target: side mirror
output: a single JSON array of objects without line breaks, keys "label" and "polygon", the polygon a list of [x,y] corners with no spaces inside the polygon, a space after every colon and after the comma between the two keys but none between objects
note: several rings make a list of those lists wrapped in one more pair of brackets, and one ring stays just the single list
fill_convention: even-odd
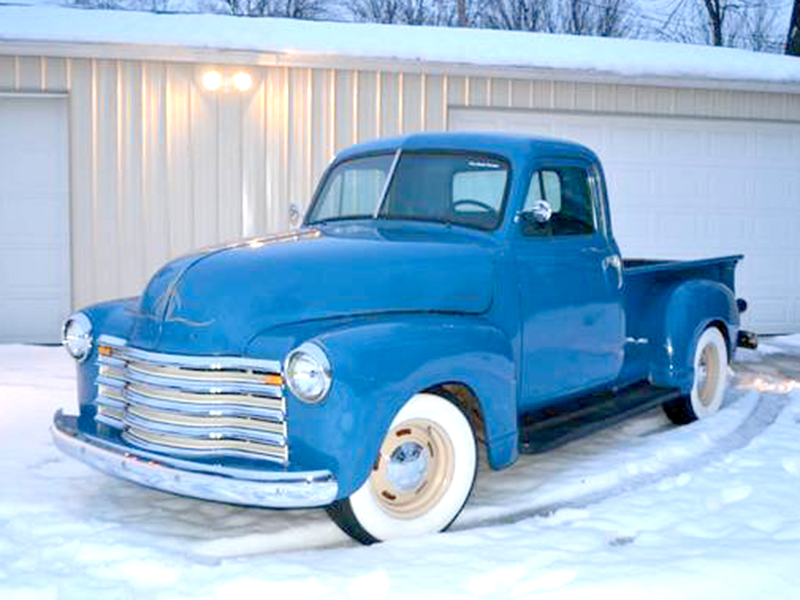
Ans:
[{"label": "side mirror", "polygon": [[301,218],[300,210],[297,204],[291,203],[289,209],[289,223],[291,228],[295,228],[299,226]]},{"label": "side mirror", "polygon": [[534,222],[541,225],[546,224],[552,218],[553,212],[552,206],[546,200],[538,200],[530,210],[521,211],[518,215],[521,220],[530,223]]}]

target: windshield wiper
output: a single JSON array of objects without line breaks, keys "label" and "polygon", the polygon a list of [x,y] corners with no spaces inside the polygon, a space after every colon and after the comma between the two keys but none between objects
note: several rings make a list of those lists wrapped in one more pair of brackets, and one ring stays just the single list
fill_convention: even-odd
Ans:
[{"label": "windshield wiper", "polygon": [[371,220],[373,217],[370,215],[348,215],[346,216],[340,216],[330,217],[313,221],[306,223],[308,226],[324,224],[326,223],[339,221],[350,220]]}]

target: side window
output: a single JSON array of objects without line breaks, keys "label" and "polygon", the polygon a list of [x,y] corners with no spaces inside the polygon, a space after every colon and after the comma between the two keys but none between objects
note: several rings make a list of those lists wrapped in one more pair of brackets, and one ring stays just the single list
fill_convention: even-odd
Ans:
[{"label": "side window", "polygon": [[530,181],[528,193],[523,210],[527,212],[532,210],[537,202],[543,200],[549,203],[553,212],[550,221],[540,224],[531,219],[526,221],[525,234],[535,236],[574,235],[584,235],[593,233],[595,229],[592,189],[590,185],[589,175],[585,169],[578,167],[559,167],[535,172]]}]

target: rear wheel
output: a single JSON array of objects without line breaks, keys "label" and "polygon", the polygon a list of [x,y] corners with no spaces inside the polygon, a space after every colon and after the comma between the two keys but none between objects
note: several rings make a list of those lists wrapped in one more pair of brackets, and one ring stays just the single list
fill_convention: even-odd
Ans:
[{"label": "rear wheel", "polygon": [[684,424],[710,416],[718,411],[722,403],[727,385],[727,375],[728,355],[726,343],[720,330],[716,326],[711,326],[702,333],[696,345],[693,364],[694,370],[694,379],[692,389],[689,395],[664,404],[665,411],[671,420],[677,424]]},{"label": "rear wheel", "polygon": [[468,419],[458,406],[437,395],[421,393],[412,397],[395,417],[383,442],[371,473],[366,482],[348,498],[338,501],[328,508],[328,514],[345,533],[365,544],[444,530],[454,521],[466,502],[475,480],[477,461],[476,441]]}]

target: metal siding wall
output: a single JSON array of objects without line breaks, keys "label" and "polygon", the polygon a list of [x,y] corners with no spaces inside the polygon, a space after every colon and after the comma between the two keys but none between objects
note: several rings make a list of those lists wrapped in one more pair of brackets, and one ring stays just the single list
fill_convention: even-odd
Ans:
[{"label": "metal siding wall", "polygon": [[71,78],[67,83],[71,87],[70,104],[70,174],[73,277],[73,303],[77,306],[81,306],[98,297],[95,293],[96,270],[93,263],[93,255],[99,251],[96,241],[96,212],[93,206],[95,196],[94,181],[96,172],[93,162],[95,115],[93,97],[93,79],[91,62],[86,60],[73,60],[71,64]]},{"label": "metal siding wall", "polygon": [[[484,106],[498,108],[784,120],[800,122],[800,94],[759,93],[491,77],[491,69],[481,76],[399,71],[257,66],[241,66],[253,76],[253,87],[248,93],[209,93],[200,86],[203,72],[215,65],[165,62],[0,56],[0,92],[70,93],[70,129],[74,305],[80,306],[104,299],[137,294],[153,272],[169,258],[203,247],[247,236],[268,234],[289,228],[289,203],[304,209],[325,166],[337,151],[355,142],[424,130],[447,130],[449,107]],[[239,67],[216,65],[223,75],[232,75]]]}]

